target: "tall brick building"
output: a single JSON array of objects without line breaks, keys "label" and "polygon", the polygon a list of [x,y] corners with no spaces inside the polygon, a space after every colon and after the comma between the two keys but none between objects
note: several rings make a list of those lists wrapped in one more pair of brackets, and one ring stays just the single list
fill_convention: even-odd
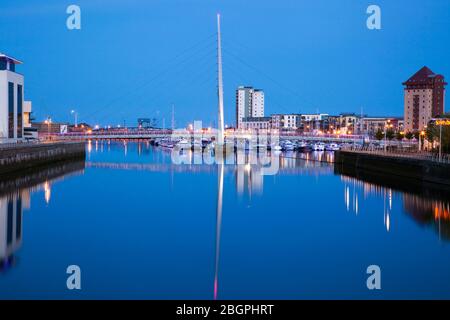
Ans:
[{"label": "tall brick building", "polygon": [[444,79],[444,76],[436,74],[427,67],[424,67],[402,84],[405,86],[404,91],[404,119],[405,131],[410,132],[423,130],[424,128],[433,117],[444,113],[445,100],[445,87],[447,84]]}]

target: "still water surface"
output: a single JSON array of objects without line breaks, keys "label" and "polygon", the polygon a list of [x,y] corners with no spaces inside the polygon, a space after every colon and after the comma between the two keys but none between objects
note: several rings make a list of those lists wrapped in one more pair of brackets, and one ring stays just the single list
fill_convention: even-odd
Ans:
[{"label": "still water surface", "polygon": [[[0,179],[0,298],[137,298],[160,299],[269,299],[332,298],[450,298],[450,222],[448,194],[438,189],[415,188],[395,180],[354,177],[350,174],[343,175],[331,162],[334,155],[325,153],[300,154],[292,153],[281,159],[279,173],[263,177],[255,165],[173,165],[169,153],[146,143],[92,142],[88,147],[87,161],[59,164],[17,177]],[[70,265],[80,265],[82,290],[69,292],[66,287],[66,268]],[[368,265],[378,265],[381,269],[381,291],[369,291],[366,285]]]}]

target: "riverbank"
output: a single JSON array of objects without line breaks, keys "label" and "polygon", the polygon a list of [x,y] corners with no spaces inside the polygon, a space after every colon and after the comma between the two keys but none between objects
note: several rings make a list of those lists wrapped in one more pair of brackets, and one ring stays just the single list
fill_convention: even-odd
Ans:
[{"label": "riverbank", "polygon": [[374,175],[379,174],[385,176],[389,176],[392,180],[397,177],[407,179],[416,183],[435,184],[450,187],[450,163],[439,162],[424,158],[419,157],[399,155],[393,154],[373,153],[361,151],[337,151],[335,154],[335,167],[340,172],[344,172],[350,169],[355,175]]},{"label": "riverbank", "polygon": [[62,161],[73,160],[84,160],[86,154],[84,142],[46,142],[44,143],[31,143],[0,145],[0,175],[2,175],[29,169]]}]

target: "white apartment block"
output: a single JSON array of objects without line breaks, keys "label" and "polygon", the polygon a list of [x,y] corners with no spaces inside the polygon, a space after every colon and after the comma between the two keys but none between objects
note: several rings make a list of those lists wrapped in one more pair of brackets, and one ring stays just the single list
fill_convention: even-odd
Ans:
[{"label": "white apartment block", "polygon": [[263,90],[255,89],[252,94],[252,117],[256,118],[260,117],[264,117],[264,94]]},{"label": "white apartment block", "polygon": [[20,74],[16,72],[16,65],[21,64],[20,61],[1,53],[0,54],[0,142],[14,141],[14,140],[23,138],[23,115],[24,93],[24,77]]},{"label": "white apartment block", "polygon": [[302,114],[301,116],[301,120],[307,122],[317,121],[321,121],[325,119],[325,118],[329,116],[328,114]]},{"label": "white apartment block", "polygon": [[252,88],[254,87],[249,87],[239,86],[236,92],[236,127],[239,129],[243,129],[243,120],[246,118],[259,118],[264,117],[264,93],[262,90]]},{"label": "white apartment block", "polygon": [[271,129],[284,130],[296,130],[299,128],[301,121],[301,115],[299,114],[274,114],[272,115],[271,116]]},{"label": "white apartment block", "polygon": [[295,130],[299,127],[300,121],[300,115],[298,114],[284,114],[282,118],[282,129]]}]

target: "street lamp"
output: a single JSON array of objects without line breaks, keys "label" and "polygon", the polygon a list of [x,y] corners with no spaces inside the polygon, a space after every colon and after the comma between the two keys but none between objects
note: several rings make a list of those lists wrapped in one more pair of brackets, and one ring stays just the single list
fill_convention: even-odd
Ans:
[{"label": "street lamp", "polygon": [[388,120],[387,123],[385,130],[384,145],[384,150],[386,153],[387,149],[387,133],[388,129],[393,127],[392,123],[391,125],[391,120]]},{"label": "street lamp", "polygon": [[50,132],[51,118],[49,117],[44,121],[45,125],[46,123],[48,127],[48,130],[47,139],[50,139]]},{"label": "street lamp", "polygon": [[426,135],[425,131],[422,130],[420,133],[419,140],[419,151],[423,150],[422,149],[422,141],[424,141],[425,133]]},{"label": "street lamp", "polygon": [[442,157],[442,122],[440,125],[440,133],[439,148],[439,161],[441,161]]},{"label": "street lamp", "polygon": [[71,110],[71,114],[74,115],[74,121],[75,127],[78,127],[77,123],[78,121],[78,114],[75,110]]}]

